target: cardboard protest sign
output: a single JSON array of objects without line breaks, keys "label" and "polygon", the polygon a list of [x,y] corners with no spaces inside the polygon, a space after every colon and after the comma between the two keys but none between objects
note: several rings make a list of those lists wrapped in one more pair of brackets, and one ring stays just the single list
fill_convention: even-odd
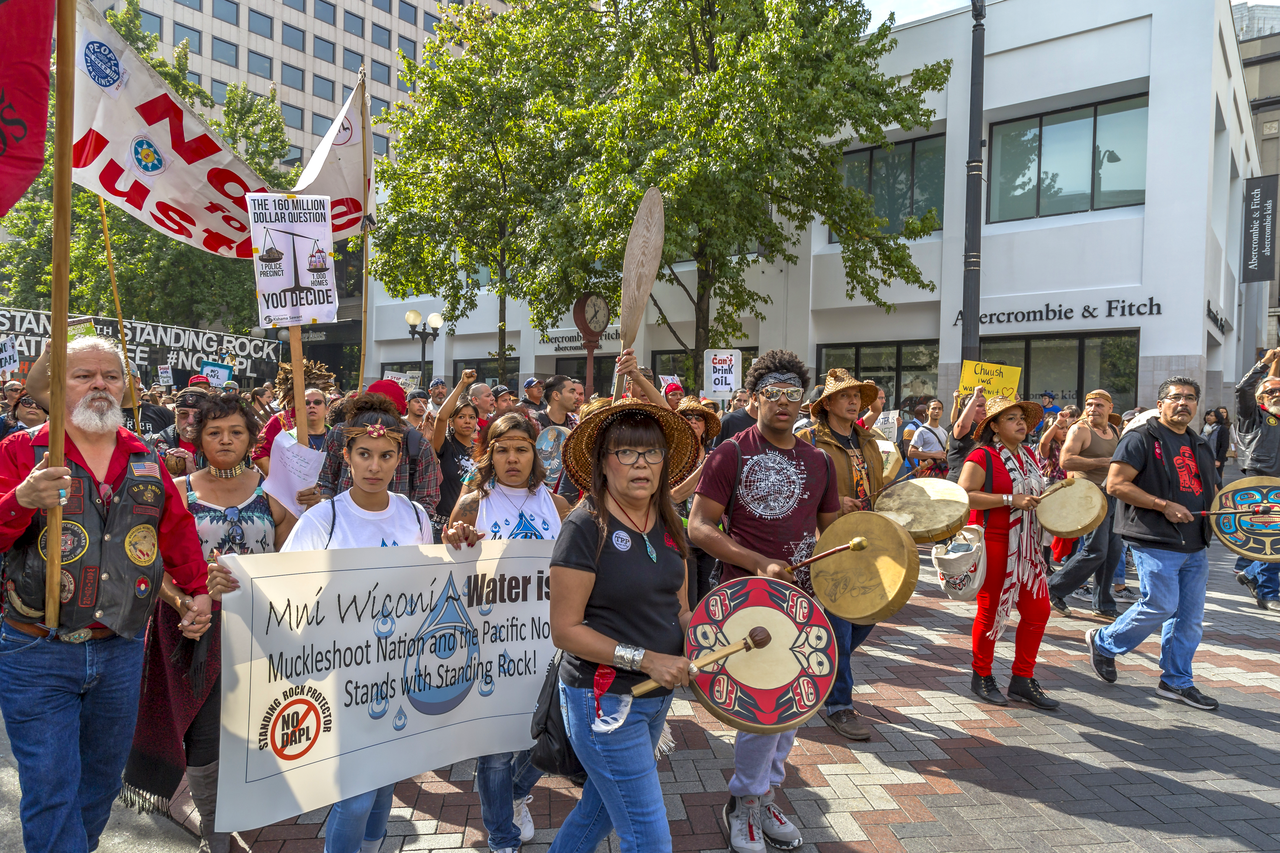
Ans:
[{"label": "cardboard protest sign", "polygon": [[704,355],[703,392],[707,397],[714,399],[728,399],[740,385],[742,369],[742,352],[733,348],[723,350],[706,350]]},{"label": "cardboard protest sign", "polygon": [[18,369],[19,365],[19,358],[16,340],[13,334],[0,339],[0,371],[14,371]]},{"label": "cardboard protest sign", "polygon": [[222,721],[217,828],[226,831],[258,827],[467,758],[531,747],[530,721],[553,649],[549,620],[550,540],[503,540],[460,549],[433,545],[221,557],[242,585],[222,598]]},{"label": "cardboard protest sign", "polygon": [[200,373],[208,377],[212,386],[216,387],[220,387],[226,382],[231,380],[234,371],[233,366],[207,360],[203,360],[201,364]]},{"label": "cardboard protest sign", "polygon": [[261,328],[335,322],[338,302],[333,267],[333,244],[328,196],[301,196],[266,193],[251,193],[246,195],[251,221],[251,233],[260,323]]},{"label": "cardboard protest sign", "polygon": [[986,363],[966,360],[962,362],[959,389],[962,394],[971,393],[978,386],[983,386],[987,397],[997,396],[1015,397],[1019,392],[1022,367]]}]

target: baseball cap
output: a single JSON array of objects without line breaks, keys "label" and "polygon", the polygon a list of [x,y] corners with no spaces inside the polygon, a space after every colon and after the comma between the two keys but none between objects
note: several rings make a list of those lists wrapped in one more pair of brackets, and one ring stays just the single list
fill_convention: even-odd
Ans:
[{"label": "baseball cap", "polygon": [[535,377],[529,377],[523,384],[523,387],[526,391],[535,385],[541,385],[543,381]]},{"label": "baseball cap", "polygon": [[673,393],[674,392],[683,392],[682,386],[677,382],[671,382],[666,385],[664,389],[664,395]]},{"label": "baseball cap", "polygon": [[229,381],[224,382],[222,388],[229,390],[239,390],[239,384],[231,380],[227,380]]},{"label": "baseball cap", "polygon": [[505,394],[511,394],[510,389],[504,385],[495,385],[492,390],[495,400]]},{"label": "baseball cap", "polygon": [[188,384],[189,386],[202,385],[208,387],[211,385],[209,378],[202,374],[197,374],[190,377]]},{"label": "baseball cap", "polygon": [[420,389],[415,389],[409,392],[406,397],[406,401],[417,399],[429,400],[429,395],[425,390],[418,388]]},{"label": "baseball cap", "polygon": [[430,381],[428,388],[443,387],[447,387],[447,383],[445,381],[442,377],[435,377]]},{"label": "baseball cap", "polygon": [[391,400],[400,414],[404,415],[407,410],[406,396],[403,388],[396,381],[384,379],[371,383],[367,389],[368,393],[380,394]]}]

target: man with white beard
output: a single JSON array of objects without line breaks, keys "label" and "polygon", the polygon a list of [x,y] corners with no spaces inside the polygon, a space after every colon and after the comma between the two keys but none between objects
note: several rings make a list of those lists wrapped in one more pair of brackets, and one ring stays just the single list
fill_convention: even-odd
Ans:
[{"label": "man with white beard", "polygon": [[[155,451],[123,427],[121,411],[125,373],[116,345],[101,337],[83,337],[68,344],[65,382],[65,467],[48,467],[49,426],[13,434],[0,444],[0,551],[7,551],[4,584],[5,607],[0,632],[0,709],[19,769],[21,822],[26,852],[82,853],[95,849],[121,786],[121,775],[130,748],[138,707],[145,630],[167,571],[181,592],[176,602],[184,635],[198,640],[210,625],[211,601],[206,588],[207,568],[192,517]],[[44,626],[47,509],[62,505],[60,614],[55,632]]]},{"label": "man with white beard", "polygon": [[[1280,477],[1280,380],[1277,376],[1280,348],[1269,351],[1236,385],[1237,407],[1236,433],[1240,467],[1246,476]],[[1241,555],[1236,562],[1237,580],[1252,592],[1260,608],[1280,612],[1280,563],[1255,561]]]}]

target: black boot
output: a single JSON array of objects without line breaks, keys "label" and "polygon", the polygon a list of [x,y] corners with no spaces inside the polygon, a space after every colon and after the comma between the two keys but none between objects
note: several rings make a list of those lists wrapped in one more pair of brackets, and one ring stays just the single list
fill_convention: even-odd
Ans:
[{"label": "black boot", "polygon": [[1059,708],[1060,702],[1049,697],[1042,690],[1035,678],[1014,675],[1011,679],[1007,692],[1009,697],[1027,702],[1037,708],[1045,710],[1053,710]]},{"label": "black boot", "polygon": [[982,676],[974,672],[972,676],[971,685],[972,692],[982,700],[994,705],[1003,706],[1008,705],[1008,700],[1000,691],[996,681],[992,675]]},{"label": "black boot", "polygon": [[231,837],[230,833],[216,832],[214,826],[216,816],[218,769],[219,761],[202,767],[187,767],[187,779],[194,803],[200,816],[201,841],[199,849],[200,853],[230,853]]}]

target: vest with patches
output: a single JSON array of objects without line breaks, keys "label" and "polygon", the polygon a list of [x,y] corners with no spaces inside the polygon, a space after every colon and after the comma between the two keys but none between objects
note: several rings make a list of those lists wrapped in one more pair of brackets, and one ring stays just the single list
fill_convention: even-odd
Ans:
[{"label": "vest with patches", "polygon": [[[63,506],[61,604],[58,628],[72,631],[100,623],[122,636],[133,637],[142,630],[158,597],[164,570],[159,548],[158,528],[165,504],[163,463],[154,451],[130,453],[122,485],[104,505],[90,473],[68,458],[65,463],[72,472],[67,504]],[[5,584],[6,618],[25,623],[43,622],[46,567],[47,512],[41,509],[7,555]],[[47,448],[36,446],[37,461]]]}]

